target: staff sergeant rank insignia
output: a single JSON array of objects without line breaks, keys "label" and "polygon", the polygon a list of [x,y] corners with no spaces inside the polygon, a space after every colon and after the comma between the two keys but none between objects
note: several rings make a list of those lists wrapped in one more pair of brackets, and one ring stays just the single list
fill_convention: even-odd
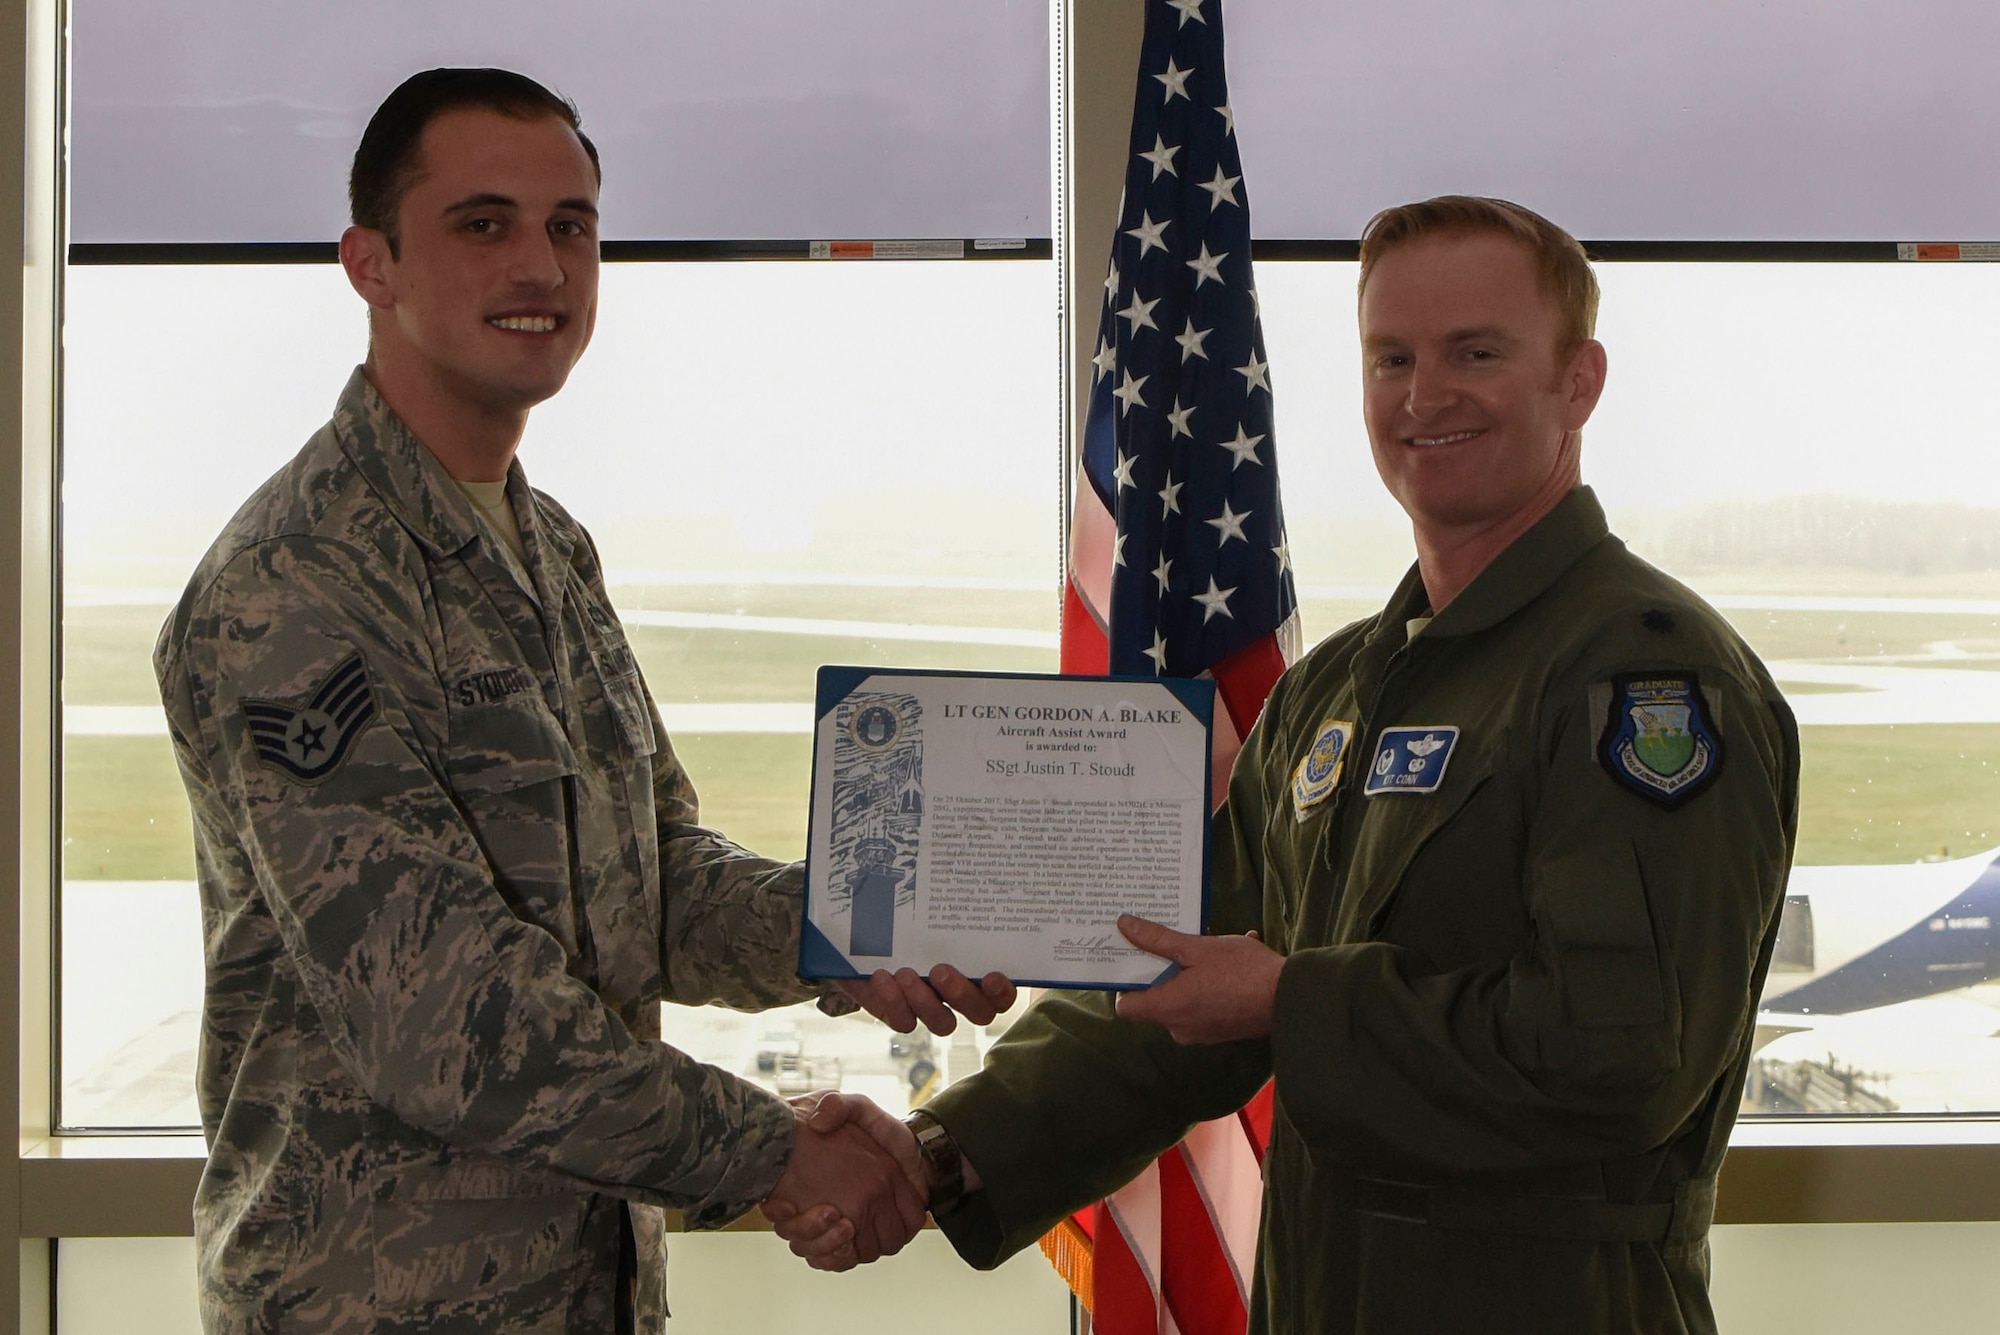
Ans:
[{"label": "staff sergeant rank insignia", "polygon": [[1308,809],[1318,804],[1335,791],[1344,768],[1345,757],[1352,740],[1353,723],[1341,720],[1329,720],[1322,725],[1310,748],[1295,770],[1292,787],[1296,818],[1305,819]]},{"label": "staff sergeant rank insignia", "polygon": [[1707,787],[1719,774],[1722,761],[1721,746],[1696,678],[1690,674],[1621,676],[1613,680],[1611,712],[1598,748],[1600,761],[1616,781],[1669,809],[1680,807]]},{"label": "staff sergeant rank insignia", "polygon": [[303,706],[245,697],[242,707],[259,762],[302,784],[313,785],[329,776],[344,760],[356,738],[377,714],[362,659],[358,654],[333,669]]}]

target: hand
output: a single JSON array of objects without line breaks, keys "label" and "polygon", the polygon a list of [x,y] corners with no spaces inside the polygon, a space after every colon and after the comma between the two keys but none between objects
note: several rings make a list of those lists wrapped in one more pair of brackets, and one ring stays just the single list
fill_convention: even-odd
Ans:
[{"label": "hand", "polygon": [[1181,966],[1178,975],[1145,990],[1120,994],[1116,1010],[1122,1018],[1161,1024],[1177,1042],[1188,1044],[1213,1043],[1263,1037],[1270,1033],[1275,996],[1284,957],[1266,946],[1254,931],[1241,936],[1201,936],[1184,934],[1137,916],[1121,915],[1117,927],[1135,947]]},{"label": "hand", "polygon": [[851,1127],[863,1133],[894,1160],[921,1199],[928,1201],[932,1187],[912,1130],[908,1124],[866,1097],[827,1090],[798,1096],[791,1100],[795,1112],[805,1114],[809,1129],[821,1134],[830,1134],[845,1127]]},{"label": "hand", "polygon": [[[827,1091],[793,1099],[795,1108],[810,1107],[809,1127],[822,1135],[849,1126],[864,1132],[899,1164],[922,1197],[928,1201],[933,1188],[910,1126],[866,1098]],[[766,1203],[763,1213],[774,1223],[774,1231],[803,1256],[837,1254],[844,1240],[845,1221],[829,1210],[793,1211],[777,1203]],[[982,1182],[970,1160],[961,1160],[965,1191],[979,1191]]]},{"label": "hand", "polygon": [[998,1014],[1013,1007],[1017,994],[1015,984],[1000,972],[987,973],[976,985],[953,966],[939,965],[931,970],[927,979],[906,967],[893,974],[878,969],[867,979],[838,980],[836,985],[842,992],[892,1029],[906,1033],[913,1031],[920,1020],[934,1035],[951,1035],[956,1026],[955,1010],[977,1025],[989,1024]]},{"label": "hand", "polygon": [[860,1128],[830,1121],[828,1130],[813,1129],[814,1100],[794,1101],[796,1132],[791,1156],[784,1174],[761,1209],[772,1221],[806,1219],[795,1227],[799,1239],[788,1238],[794,1251],[816,1269],[843,1270],[898,1252],[921,1227],[925,1215],[924,1196],[904,1168]]}]

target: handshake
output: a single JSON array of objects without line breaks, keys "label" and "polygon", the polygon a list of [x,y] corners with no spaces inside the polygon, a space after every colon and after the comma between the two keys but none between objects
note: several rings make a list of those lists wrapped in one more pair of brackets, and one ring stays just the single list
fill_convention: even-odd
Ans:
[{"label": "handshake", "polygon": [[[821,1091],[793,1098],[796,1140],[784,1174],[760,1208],[794,1252],[817,1269],[841,1271],[899,1252],[922,1226],[933,1190],[912,1130],[866,1097]],[[976,1024],[986,1024],[1013,1005],[1017,988],[1002,974],[990,973],[975,983],[953,967],[940,965],[925,979],[906,967],[894,974],[878,970],[870,978],[842,981],[840,988],[877,1019],[900,1032],[912,1032],[919,1023],[940,1036],[954,1032],[957,1012]]]},{"label": "handshake", "polygon": [[842,1271],[900,1251],[922,1226],[934,1187],[912,1128],[865,1097],[824,1091],[792,1098],[796,1130],[794,1147],[783,1177],[759,1208],[793,1252],[817,1270]]},{"label": "handshake", "polygon": [[[784,1174],[760,1208],[792,1250],[816,1269],[841,1271],[897,1252],[918,1232],[936,1189],[912,1128],[864,1097],[825,1091],[792,1099],[796,1126],[794,1148]],[[1268,1037],[1283,956],[1264,944],[1255,930],[1239,936],[1188,935],[1128,914],[1117,921],[1121,933],[1136,947],[1180,966],[1172,979],[1119,997],[1116,1013],[1123,1019],[1159,1024],[1179,1043],[1202,1044]],[[844,991],[877,1018],[905,1033],[920,1023],[940,1035],[953,1031],[953,1010],[983,1024],[1014,1002],[1015,986],[1001,974],[989,974],[976,984],[949,966],[938,966],[926,980],[907,969],[841,984]],[[961,1162],[963,1192],[977,1191],[981,1184],[971,1162]]]}]

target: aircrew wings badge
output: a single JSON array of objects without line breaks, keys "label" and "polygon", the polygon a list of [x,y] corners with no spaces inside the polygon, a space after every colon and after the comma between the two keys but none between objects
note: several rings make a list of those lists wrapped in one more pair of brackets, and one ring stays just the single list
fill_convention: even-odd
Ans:
[{"label": "aircrew wings badge", "polygon": [[1344,762],[1353,734],[1353,725],[1350,721],[1328,720],[1322,726],[1295,771],[1292,786],[1296,819],[1304,820],[1309,810],[1335,791],[1344,767]]},{"label": "aircrew wings badge", "polygon": [[315,785],[331,775],[346,758],[355,739],[377,715],[362,658],[357,653],[332,670],[303,705],[245,697],[242,706],[258,761],[301,785]]},{"label": "aircrew wings badge", "polygon": [[1600,761],[1615,781],[1670,810],[1679,807],[1703,791],[1719,776],[1723,752],[1697,679],[1691,674],[1660,674],[1618,676],[1612,683],[1613,703],[1598,749]]}]

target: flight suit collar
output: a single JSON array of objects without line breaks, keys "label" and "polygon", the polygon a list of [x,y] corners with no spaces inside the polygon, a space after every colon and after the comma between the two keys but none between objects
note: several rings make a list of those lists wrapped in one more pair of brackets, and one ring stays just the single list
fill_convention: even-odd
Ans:
[{"label": "flight suit collar", "polygon": [[[450,474],[391,408],[357,366],[343,390],[332,418],[340,448],[370,487],[432,559],[456,554],[480,537],[482,522]],[[521,529],[533,586],[524,591],[545,607],[555,605],[556,572],[569,566],[575,540],[559,525],[548,523],[527,485],[518,460],[509,465],[507,493]]]},{"label": "flight suit collar", "polygon": [[[1562,573],[1610,535],[1604,513],[1590,488],[1581,485],[1570,492],[1542,519],[1494,559],[1444,610],[1431,618],[1419,637],[1423,642],[1481,632],[1506,620],[1555,583]],[[1351,670],[1363,709],[1376,699],[1391,662],[1409,644],[1408,623],[1429,612],[1429,601],[1419,567],[1413,565],[1394,591],[1353,660]]]},{"label": "flight suit collar", "polygon": [[[1563,573],[1610,536],[1604,511],[1590,487],[1580,485],[1569,492],[1545,517],[1492,560],[1423,630],[1423,639],[1457,636],[1483,631],[1508,619],[1554,584]],[[1398,608],[1411,581],[1407,578],[1390,610]],[[1420,605],[1406,615],[1418,615],[1425,609]]]}]

